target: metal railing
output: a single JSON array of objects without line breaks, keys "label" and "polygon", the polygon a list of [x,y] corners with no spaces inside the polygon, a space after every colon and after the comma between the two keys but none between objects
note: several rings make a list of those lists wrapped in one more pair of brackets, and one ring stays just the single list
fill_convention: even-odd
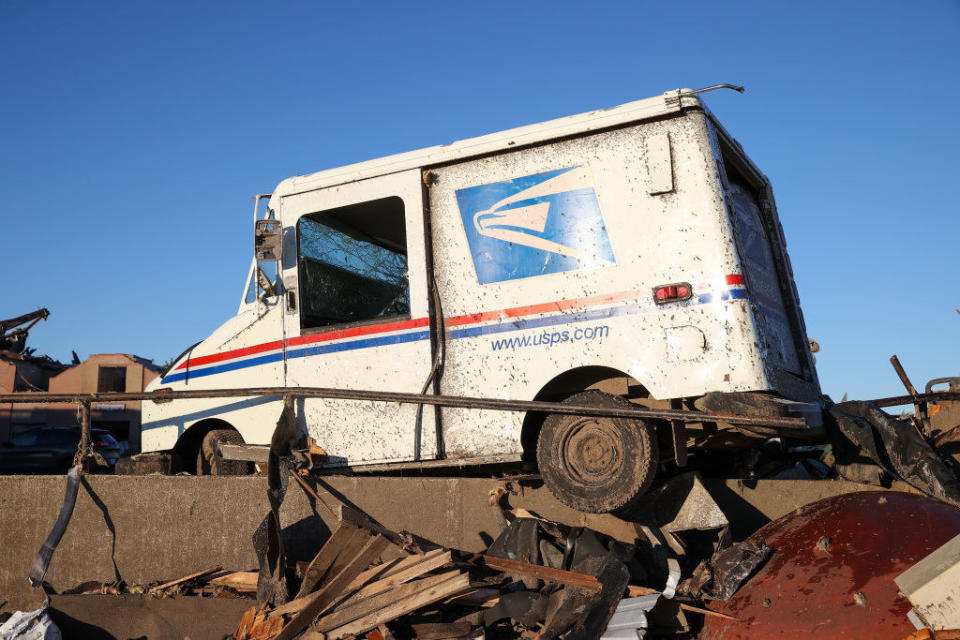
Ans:
[{"label": "metal railing", "polygon": [[811,429],[804,419],[778,416],[755,416],[706,412],[693,410],[601,407],[555,402],[515,400],[415,393],[311,387],[259,387],[210,390],[165,390],[146,392],[54,393],[48,392],[22,392],[10,394],[0,394],[0,403],[29,404],[58,403],[74,403],[78,405],[82,434],[77,456],[79,462],[93,456],[90,444],[91,409],[95,403],[103,403],[146,400],[161,403],[185,399],[274,396],[282,398],[287,396],[309,398],[412,404],[485,410],[535,412],[539,413],[689,422],[723,423],[743,427],[763,427],[776,429],[787,435],[811,435]]}]

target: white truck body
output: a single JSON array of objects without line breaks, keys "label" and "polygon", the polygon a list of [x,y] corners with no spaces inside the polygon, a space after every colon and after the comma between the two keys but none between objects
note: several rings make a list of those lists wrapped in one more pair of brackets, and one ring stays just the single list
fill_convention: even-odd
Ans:
[{"label": "white truck body", "polygon": [[[557,399],[572,386],[618,375],[653,400],[692,399],[710,392],[760,391],[803,403],[817,403],[820,392],[770,184],[699,100],[678,91],[620,106],[282,181],[267,205],[284,230],[277,296],[245,296],[237,315],[177,360],[148,390],[301,386],[421,392],[441,349],[443,372],[429,390],[440,394],[521,400]],[[416,405],[299,398],[296,409],[299,424],[328,454],[331,467],[413,461]],[[423,410],[420,459],[518,459],[529,442],[523,413],[427,407]],[[275,397],[180,400],[143,406],[143,451],[169,450],[190,430],[227,423],[249,444],[268,444],[282,405]]]}]

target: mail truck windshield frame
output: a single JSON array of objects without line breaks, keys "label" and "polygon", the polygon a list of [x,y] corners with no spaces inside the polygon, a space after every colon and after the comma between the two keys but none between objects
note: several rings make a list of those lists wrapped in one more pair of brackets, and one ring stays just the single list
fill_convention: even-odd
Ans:
[{"label": "mail truck windshield frame", "polygon": [[307,333],[337,326],[372,323],[410,317],[410,297],[403,201],[397,196],[301,216],[297,223],[299,284],[301,301],[300,320],[302,330]]}]

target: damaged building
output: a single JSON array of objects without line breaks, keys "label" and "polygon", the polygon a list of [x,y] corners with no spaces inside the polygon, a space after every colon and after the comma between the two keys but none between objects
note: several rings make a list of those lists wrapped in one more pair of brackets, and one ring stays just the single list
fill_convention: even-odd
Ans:
[{"label": "damaged building", "polygon": [[[159,368],[152,361],[135,355],[123,353],[92,354],[84,361],[63,371],[50,379],[49,392],[57,393],[141,392],[151,380],[159,375]],[[126,443],[127,452],[134,453],[140,451],[141,401],[133,401],[93,403],[91,407],[92,427],[108,430],[121,444]],[[55,404],[47,405],[46,425],[78,425],[75,403]]]},{"label": "damaged building", "polygon": [[[8,393],[48,391],[50,378],[66,370],[66,366],[47,357],[42,358],[9,351],[0,351],[0,393]],[[34,405],[5,403],[0,405],[0,441],[4,441],[17,432],[33,427],[46,425],[47,406],[43,404]]]},{"label": "damaged building", "polygon": [[[28,332],[37,322],[49,316],[49,310],[41,309],[12,319],[0,321],[0,394],[42,392],[66,394],[143,391],[148,383],[158,376],[160,369],[151,360],[127,353],[93,354],[82,362],[75,356],[74,364],[64,364],[46,356],[37,356],[31,348],[26,347]],[[79,426],[75,403],[39,403],[0,403],[0,443],[26,429],[48,426]],[[91,407],[92,426],[108,430],[124,447],[126,452],[135,453],[140,450],[141,401],[94,403]]]}]

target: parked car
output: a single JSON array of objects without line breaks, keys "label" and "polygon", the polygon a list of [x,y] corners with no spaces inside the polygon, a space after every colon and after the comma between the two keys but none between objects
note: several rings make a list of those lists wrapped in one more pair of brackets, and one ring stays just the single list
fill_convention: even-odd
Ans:
[{"label": "parked car", "polygon": [[[81,429],[77,425],[66,427],[40,427],[28,429],[16,434],[6,441],[0,444],[0,473],[65,473],[72,465],[74,456],[81,438]],[[112,469],[121,455],[122,447],[105,429],[91,429],[91,437],[95,452],[100,454]]]}]

